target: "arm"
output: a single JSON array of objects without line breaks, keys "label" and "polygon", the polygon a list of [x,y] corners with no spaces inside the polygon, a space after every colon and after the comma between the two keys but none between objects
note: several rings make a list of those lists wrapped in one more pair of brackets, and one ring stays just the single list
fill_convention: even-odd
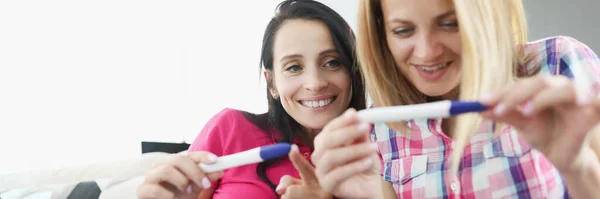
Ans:
[{"label": "arm", "polygon": [[[581,167],[572,171],[565,171],[561,172],[562,176],[571,196],[575,198],[596,198],[600,189],[600,123],[589,131],[589,145],[583,147],[582,152],[583,163]],[[577,85],[585,91],[589,91],[592,95],[597,94],[600,83],[600,60],[596,54],[586,45],[572,38],[563,38],[560,44],[560,48],[563,53],[560,60],[569,63],[570,67],[572,71]]]},{"label": "arm", "polygon": [[570,194],[574,198],[594,198],[598,194],[598,190],[600,187],[600,161],[598,157],[600,157],[600,125],[597,125],[591,132],[590,147],[585,147],[583,154],[585,161],[583,168],[573,172],[565,172],[561,173],[563,177]]},{"label": "arm", "polygon": [[565,172],[561,173],[570,195],[574,198],[596,198],[598,194],[598,190],[600,189],[600,163],[597,154],[590,147],[586,147],[584,154],[582,157],[586,159],[586,163],[582,166],[584,167],[571,172]]},{"label": "arm", "polygon": [[380,198],[389,199],[396,199],[397,197],[397,196],[391,182],[385,181],[382,177],[381,181],[382,185],[382,191],[383,197]]}]

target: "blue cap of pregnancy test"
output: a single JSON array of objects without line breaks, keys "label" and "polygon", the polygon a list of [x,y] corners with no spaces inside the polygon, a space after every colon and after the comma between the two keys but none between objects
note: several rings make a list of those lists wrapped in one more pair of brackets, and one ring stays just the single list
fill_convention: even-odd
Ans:
[{"label": "blue cap of pregnancy test", "polygon": [[481,112],[486,110],[490,107],[488,107],[478,102],[468,101],[453,101],[452,100],[451,105],[449,112],[450,115],[456,115],[464,113],[473,112]]},{"label": "blue cap of pregnancy test", "polygon": [[288,154],[289,153],[291,149],[291,145],[288,143],[277,143],[279,144],[275,144],[261,147],[260,150],[260,156],[264,161],[268,160],[278,158]]}]

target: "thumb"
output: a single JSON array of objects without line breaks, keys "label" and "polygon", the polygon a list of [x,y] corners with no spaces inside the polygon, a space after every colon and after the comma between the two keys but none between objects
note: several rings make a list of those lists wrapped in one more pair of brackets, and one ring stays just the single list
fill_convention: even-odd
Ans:
[{"label": "thumb", "polygon": [[319,185],[318,180],[315,173],[315,168],[301,155],[300,154],[297,145],[292,145],[292,149],[289,154],[289,158],[298,172],[300,176],[305,183],[309,185]]}]

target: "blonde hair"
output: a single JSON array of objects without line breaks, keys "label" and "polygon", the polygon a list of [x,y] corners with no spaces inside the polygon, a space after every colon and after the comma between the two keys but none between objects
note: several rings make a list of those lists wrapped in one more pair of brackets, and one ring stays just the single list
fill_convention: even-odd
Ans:
[{"label": "blonde hair", "polygon": [[[528,61],[524,48],[516,47],[527,42],[527,33],[525,15],[522,0],[453,0],[459,23],[459,30],[462,41],[462,69],[459,100],[477,100],[480,95],[502,88],[517,77],[519,67]],[[375,106],[384,106],[403,105],[426,102],[423,94],[410,84],[397,68],[393,58],[382,38],[385,38],[383,16],[380,0],[361,0],[359,8],[357,51],[368,92]],[[451,126],[454,142],[450,161],[452,172],[456,172],[465,148],[471,136],[482,124],[482,118],[477,114],[465,114],[458,117],[454,126]],[[387,125],[398,132],[405,132],[406,124],[402,122],[387,123]]]}]

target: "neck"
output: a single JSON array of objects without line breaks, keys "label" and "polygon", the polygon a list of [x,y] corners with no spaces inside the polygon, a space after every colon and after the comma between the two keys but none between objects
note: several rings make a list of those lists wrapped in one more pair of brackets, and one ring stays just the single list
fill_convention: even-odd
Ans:
[{"label": "neck", "polygon": [[459,94],[460,94],[459,90],[459,86],[457,86],[457,87],[448,92],[440,96],[427,96],[427,102],[432,102],[444,100],[455,100],[459,99]]},{"label": "neck", "polygon": [[300,132],[300,136],[299,134],[298,137],[302,143],[308,146],[312,149],[313,147],[313,142],[318,133],[320,133],[322,129],[314,129],[306,128],[306,127]]}]

